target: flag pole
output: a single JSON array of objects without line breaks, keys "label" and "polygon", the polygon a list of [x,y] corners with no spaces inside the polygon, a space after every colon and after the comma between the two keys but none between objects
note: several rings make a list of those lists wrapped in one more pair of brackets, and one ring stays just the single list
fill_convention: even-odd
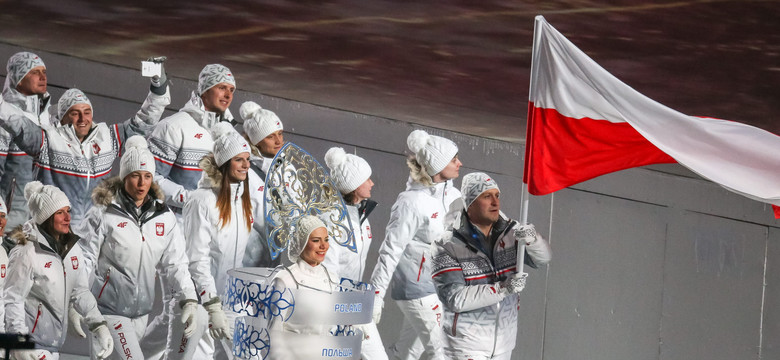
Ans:
[{"label": "flag pole", "polygon": [[[529,149],[531,145],[529,139],[533,115],[534,113],[531,104],[536,79],[535,80],[537,62],[535,58],[538,55],[536,50],[539,45],[538,37],[540,36],[539,26],[544,19],[542,16],[536,16],[534,23],[534,30],[531,61],[532,60],[529,85],[529,106],[526,125],[526,154],[523,179],[530,179],[530,174],[526,173],[530,171],[530,160],[531,153]],[[521,219],[520,220],[521,225],[528,225],[528,211],[530,200],[530,194],[525,180],[522,185]],[[524,269],[525,251],[526,243],[518,244],[516,264],[516,270],[518,274],[524,274]]]}]

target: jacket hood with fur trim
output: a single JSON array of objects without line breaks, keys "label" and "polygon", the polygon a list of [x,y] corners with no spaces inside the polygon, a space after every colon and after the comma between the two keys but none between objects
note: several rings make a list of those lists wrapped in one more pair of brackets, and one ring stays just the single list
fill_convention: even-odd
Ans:
[{"label": "jacket hood with fur trim", "polygon": [[210,153],[201,159],[199,163],[199,167],[203,170],[203,174],[199,183],[199,187],[207,188],[211,188],[217,190],[221,188],[222,178],[222,174],[217,164],[213,153]]},{"label": "jacket hood with fur trim", "polygon": [[[92,200],[95,205],[109,206],[113,202],[117,192],[123,188],[124,182],[120,177],[116,176],[102,182],[92,191]],[[153,181],[149,190],[149,194],[153,199],[162,201],[164,198],[164,193],[157,183]]]}]

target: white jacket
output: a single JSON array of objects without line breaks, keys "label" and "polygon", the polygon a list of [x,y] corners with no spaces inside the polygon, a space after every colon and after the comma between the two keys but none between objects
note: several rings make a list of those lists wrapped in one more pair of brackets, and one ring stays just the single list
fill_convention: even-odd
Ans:
[{"label": "white jacket", "polygon": [[31,219],[11,234],[17,242],[10,254],[8,274],[5,285],[6,332],[31,334],[32,340],[41,348],[52,351],[59,351],[66,338],[68,326],[68,311],[71,301],[77,311],[83,315],[91,331],[105,322],[97,307],[96,302],[88,287],[88,277],[81,248],[75,245],[79,238],[73,234],[69,236],[65,246],[66,252],[62,257],[54,250]]},{"label": "white jacket", "polygon": [[[444,307],[443,327],[447,340],[444,350],[447,357],[458,358],[465,355],[490,358],[496,355],[510,352],[514,348],[517,330],[518,301],[519,295],[502,293],[498,284],[517,272],[517,241],[514,230],[520,227],[517,222],[507,219],[502,215],[492,228],[490,236],[495,239],[491,257],[484,249],[484,236],[471,225],[463,212],[459,224],[455,224],[455,228],[446,232],[436,244],[432,260],[433,276],[438,296]],[[549,263],[551,256],[549,244],[537,234],[535,242],[525,247],[525,263],[534,268],[539,264]]]},{"label": "white jacket", "polygon": [[4,247],[0,246],[0,306],[0,325],[0,330],[5,331],[5,307],[4,305],[5,293],[4,289],[5,279],[7,275],[8,263],[8,256]]},{"label": "white jacket", "polygon": [[[26,184],[33,180],[33,159],[23,151],[13,142],[12,137],[8,132],[0,127],[0,196],[7,199],[13,183],[15,183],[13,200],[8,204],[9,208],[7,229],[12,229],[26,221],[29,215],[23,193],[23,189]],[[49,113],[51,98],[49,94],[27,96],[20,93],[14,88],[6,84],[0,104],[0,120],[5,120],[14,115],[19,115],[23,116],[35,125],[46,128],[57,125],[51,123]]]},{"label": "white jacket", "polygon": [[[277,274],[273,281],[273,290],[283,294],[286,289],[299,289],[304,288],[322,291],[329,294],[334,292],[337,288],[336,279],[331,277],[326,267],[321,264],[316,266],[312,266],[300,259],[295,263],[283,268]],[[317,335],[326,335],[331,334],[338,326],[318,324],[293,324],[286,321],[293,315],[300,319],[305,319],[311,316],[311,312],[316,310],[303,308],[300,304],[296,304],[296,307],[289,307],[282,310],[279,316],[273,316],[269,322],[269,329],[279,330],[293,333]]]},{"label": "white jacket", "polygon": [[460,191],[453,186],[452,180],[428,186],[410,180],[405,191],[401,192],[391,210],[391,215],[386,230],[385,238],[380,248],[378,261],[371,277],[371,284],[376,287],[377,294],[383,297],[392,279],[393,285],[391,296],[394,300],[408,300],[421,298],[436,293],[431,277],[430,264],[431,244],[441,236],[446,229],[445,218],[451,204],[461,196]]},{"label": "white jacket", "polygon": [[199,161],[209,153],[213,151],[213,140],[210,130],[217,122],[233,120],[229,109],[221,116],[217,113],[206,111],[200,96],[193,92],[190,99],[179,112],[160,121],[148,137],[149,149],[155,158],[156,172],[155,181],[161,186],[166,197],[165,202],[175,210],[183,208],[191,191],[196,189],[201,176],[201,170],[198,165]]},{"label": "white jacket", "polygon": [[280,264],[280,257],[272,261],[267,241],[267,237],[265,227],[265,202],[264,198],[265,194],[265,174],[270,166],[271,160],[262,157],[252,144],[252,152],[257,158],[250,159],[251,165],[249,173],[249,189],[252,202],[254,220],[253,225],[242,262],[244,267],[266,267],[273,268]]},{"label": "white jacket", "polygon": [[339,280],[345,278],[355,281],[363,281],[363,275],[369,250],[372,242],[372,235],[371,226],[367,218],[370,212],[377,203],[367,199],[372,205],[370,210],[360,213],[360,207],[356,204],[346,206],[348,212],[350,224],[355,236],[356,251],[354,252],[340,245],[336,244],[335,239],[331,239],[329,249],[323,262],[326,268],[331,269],[331,274]]},{"label": "white jacket", "polygon": [[155,295],[155,277],[158,267],[167,278],[166,283],[173,287],[174,294],[182,301],[197,299],[188,268],[189,263],[185,253],[185,240],[175,215],[162,202],[163,194],[157,185],[153,183],[149,193],[153,198],[143,205],[140,216],[135,216],[135,205],[122,192],[123,182],[118,176],[105,181],[93,191],[94,206],[88,213],[81,225],[81,233],[86,235],[79,241],[86,259],[86,269],[96,277],[91,286],[92,293],[96,298],[100,311],[106,315],[116,315],[132,318],[143,316],[151,312]]},{"label": "white jacket", "polygon": [[231,207],[232,213],[230,222],[223,227],[219,220],[219,211],[217,207],[217,194],[220,188],[221,174],[216,166],[213,155],[209,154],[203,161],[209,164],[203,172],[203,176],[199,184],[199,188],[191,194],[190,198],[185,205],[183,213],[185,237],[187,241],[187,252],[190,263],[189,268],[197,292],[203,303],[208,303],[218,296],[224,297],[228,278],[227,271],[236,268],[242,267],[242,261],[250,231],[247,227],[242,207],[241,196],[245,190],[243,183],[231,184]]},{"label": "white jacket", "polygon": [[126,139],[136,134],[145,135],[158,122],[170,100],[170,96],[167,90],[163,96],[150,91],[140,110],[131,118],[119,124],[93,123],[92,128],[83,142],[79,140],[72,125],[46,128],[42,128],[23,118],[13,117],[4,121],[0,120],[0,125],[14,137],[14,141],[28,154],[35,157],[36,178],[44,184],[57,186],[66,194],[71,203],[72,225],[78,226],[88,209],[92,207],[90,196],[97,184],[111,172],[115,160],[119,157]]}]

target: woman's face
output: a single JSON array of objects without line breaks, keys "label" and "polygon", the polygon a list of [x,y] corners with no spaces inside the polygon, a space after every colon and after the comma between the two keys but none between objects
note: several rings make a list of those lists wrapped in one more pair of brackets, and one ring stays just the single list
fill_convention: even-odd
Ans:
[{"label": "woman's face", "polygon": [[278,152],[284,144],[283,130],[279,130],[269,135],[262,140],[256,144],[261,154],[262,155],[267,158],[273,158]]},{"label": "woman's face", "polygon": [[301,254],[301,258],[311,266],[315,266],[323,262],[326,254],[329,248],[327,228],[321,227],[316,229],[310,234],[306,245]]},{"label": "woman's face", "polygon": [[354,191],[355,198],[354,202],[355,204],[359,203],[363,200],[371,197],[371,190],[374,185],[373,181],[369,178]]},{"label": "woman's face", "polygon": [[439,176],[440,180],[434,182],[440,182],[449,180],[457,178],[459,175],[459,170],[462,164],[457,155],[456,155],[441,172],[437,174],[434,179]]},{"label": "woman's face", "polygon": [[229,180],[234,183],[243,181],[246,179],[250,165],[249,160],[250,153],[246,152],[235,156],[229,160],[229,167],[228,172]]},{"label": "woman's face", "polygon": [[71,212],[71,207],[67,206],[60,209],[52,215],[53,219],[52,224],[52,228],[54,232],[53,236],[58,236],[66,234],[70,232]]},{"label": "woman's face", "polygon": [[7,223],[7,217],[5,212],[0,212],[0,235],[1,237],[4,232],[4,229]]}]

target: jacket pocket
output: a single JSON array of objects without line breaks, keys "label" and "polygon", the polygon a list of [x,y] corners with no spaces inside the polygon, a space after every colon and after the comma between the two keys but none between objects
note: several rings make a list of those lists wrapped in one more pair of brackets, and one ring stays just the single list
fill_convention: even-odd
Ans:
[{"label": "jacket pocket", "polygon": [[41,302],[38,306],[37,310],[37,314],[31,331],[31,334],[35,332],[38,322],[42,313],[42,308],[43,304]]},{"label": "jacket pocket", "polygon": [[100,299],[105,289],[108,284],[110,277],[111,268],[109,268],[106,273],[104,284],[102,286],[98,296],[97,299]]},{"label": "jacket pocket", "polygon": [[458,318],[460,313],[455,313],[454,316],[452,324],[452,336],[456,336],[456,329]]},{"label": "jacket pocket", "polygon": [[425,260],[425,256],[423,253],[422,258],[419,267],[417,279],[417,283],[418,281],[419,283],[421,274],[424,264]]}]

